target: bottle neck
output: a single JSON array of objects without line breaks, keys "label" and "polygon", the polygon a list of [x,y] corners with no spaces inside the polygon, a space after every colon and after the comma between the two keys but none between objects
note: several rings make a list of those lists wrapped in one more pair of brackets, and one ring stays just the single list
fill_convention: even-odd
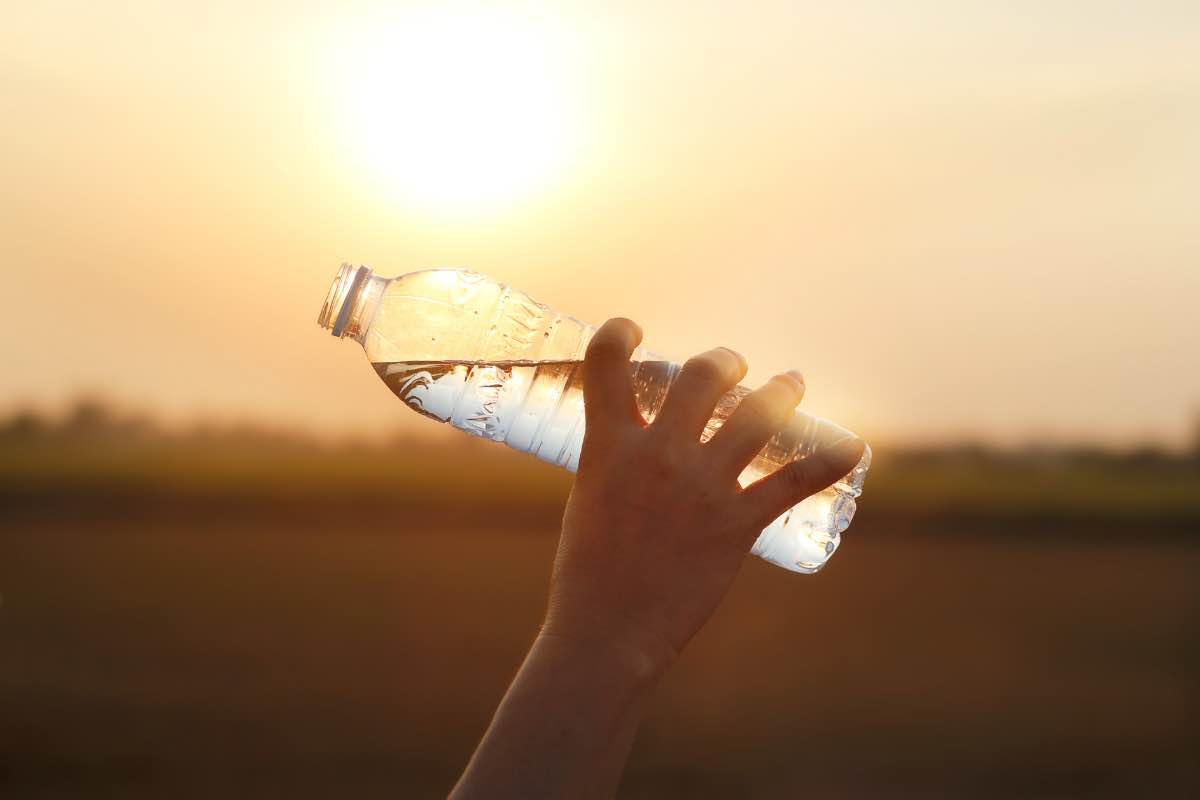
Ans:
[{"label": "bottle neck", "polygon": [[318,324],[339,338],[352,338],[361,342],[366,330],[369,326],[384,288],[388,280],[374,275],[370,268],[343,262],[330,288],[318,318]]}]

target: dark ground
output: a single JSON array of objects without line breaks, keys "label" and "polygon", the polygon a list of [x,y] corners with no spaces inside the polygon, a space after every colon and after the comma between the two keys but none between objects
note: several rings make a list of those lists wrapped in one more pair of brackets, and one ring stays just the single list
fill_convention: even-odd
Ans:
[{"label": "dark ground", "polygon": [[[532,638],[541,614],[564,481],[531,469],[540,490],[506,504],[428,494],[401,502],[374,490],[317,497],[263,493],[244,480],[236,496],[220,487],[169,492],[154,482],[83,487],[59,477],[13,480],[31,461],[10,460],[9,490],[0,509],[0,794],[6,797],[438,797],[451,787]],[[883,478],[873,506],[870,483],[862,511],[830,566],[818,576],[800,576],[751,560],[724,606],[660,688],[636,745],[621,795],[628,798],[762,797],[1200,797],[1196,741],[1200,741],[1200,539],[1186,514],[1163,521],[1069,519],[1028,506],[1016,517],[918,513],[900,506]],[[453,466],[434,464],[428,485],[459,486]]]}]

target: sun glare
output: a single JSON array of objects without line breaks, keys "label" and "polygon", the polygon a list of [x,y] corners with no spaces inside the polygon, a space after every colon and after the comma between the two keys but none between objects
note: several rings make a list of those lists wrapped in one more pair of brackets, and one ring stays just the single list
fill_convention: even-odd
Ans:
[{"label": "sun glare", "polygon": [[534,29],[528,21],[478,14],[441,14],[429,11],[416,18],[399,18],[371,31],[340,54],[342,76],[339,91],[345,112],[340,119],[347,127],[347,144],[360,164],[386,191],[411,207],[438,212],[475,212],[513,206],[560,178],[576,143],[571,119],[572,97],[566,85],[566,61],[549,31]]}]

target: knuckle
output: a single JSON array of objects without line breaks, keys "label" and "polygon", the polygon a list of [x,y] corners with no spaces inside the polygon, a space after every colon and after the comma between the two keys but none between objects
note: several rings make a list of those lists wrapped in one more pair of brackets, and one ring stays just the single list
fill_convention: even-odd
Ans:
[{"label": "knuckle", "polygon": [[784,476],[785,482],[790,492],[797,502],[811,494],[812,479],[810,465],[802,460],[793,462],[785,467]]},{"label": "knuckle", "polygon": [[677,476],[681,472],[683,465],[680,459],[671,448],[663,447],[658,447],[654,452],[652,459],[652,465],[655,473],[661,477],[669,478]]},{"label": "knuckle", "polygon": [[694,502],[697,508],[707,517],[712,517],[718,515],[728,502],[725,496],[712,489],[697,492],[694,497]]}]

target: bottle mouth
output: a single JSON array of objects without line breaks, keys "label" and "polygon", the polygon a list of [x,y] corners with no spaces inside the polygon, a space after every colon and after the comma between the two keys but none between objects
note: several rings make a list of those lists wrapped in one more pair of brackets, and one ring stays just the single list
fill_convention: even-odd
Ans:
[{"label": "bottle mouth", "polygon": [[371,273],[370,269],[364,266],[357,267],[345,261],[340,267],[331,285],[317,320],[320,326],[330,330],[333,336],[340,338],[346,335],[359,292]]}]

